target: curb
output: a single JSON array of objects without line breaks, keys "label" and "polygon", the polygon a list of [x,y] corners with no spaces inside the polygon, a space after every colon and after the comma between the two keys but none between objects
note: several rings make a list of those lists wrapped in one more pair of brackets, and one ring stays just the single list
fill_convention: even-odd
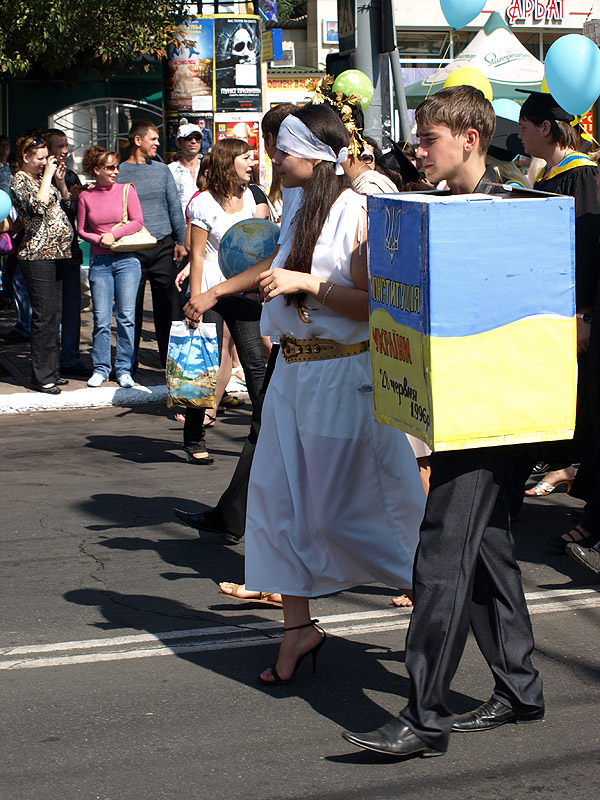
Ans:
[{"label": "curb", "polygon": [[62,391],[60,395],[48,395],[41,393],[28,392],[5,395],[0,395],[0,414],[17,414],[35,411],[52,411],[66,409],[75,409],[96,408],[114,406],[130,406],[156,402],[166,402],[167,396],[167,388],[165,384],[147,387],[139,385],[129,389],[106,387],[77,389],[70,391]]}]

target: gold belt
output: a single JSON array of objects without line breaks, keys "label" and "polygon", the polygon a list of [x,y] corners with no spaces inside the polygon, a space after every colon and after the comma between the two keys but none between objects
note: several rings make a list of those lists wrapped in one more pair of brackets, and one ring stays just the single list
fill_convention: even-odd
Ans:
[{"label": "gold belt", "polygon": [[287,363],[315,360],[323,360],[351,356],[368,351],[369,342],[365,341],[352,344],[343,344],[333,340],[320,338],[298,339],[283,334],[280,338],[280,344],[283,357]]}]

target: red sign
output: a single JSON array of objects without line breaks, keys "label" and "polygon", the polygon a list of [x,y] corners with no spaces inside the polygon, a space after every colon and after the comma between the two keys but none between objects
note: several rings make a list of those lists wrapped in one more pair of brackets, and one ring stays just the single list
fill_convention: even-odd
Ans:
[{"label": "red sign", "polygon": [[509,23],[525,22],[530,15],[535,23],[545,20],[546,22],[557,21],[562,22],[564,17],[563,8],[563,0],[512,0],[506,11],[506,16]]},{"label": "red sign", "polygon": [[581,126],[587,134],[593,137],[594,135],[594,117],[592,109],[580,118],[580,123]]}]

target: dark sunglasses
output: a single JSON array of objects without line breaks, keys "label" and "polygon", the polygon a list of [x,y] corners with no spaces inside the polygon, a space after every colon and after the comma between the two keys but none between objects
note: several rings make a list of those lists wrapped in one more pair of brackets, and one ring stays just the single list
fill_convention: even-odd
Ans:
[{"label": "dark sunglasses", "polygon": [[233,46],[232,50],[235,52],[242,52],[246,46],[251,52],[255,50],[255,42],[238,42]]},{"label": "dark sunglasses", "polygon": [[103,166],[103,168],[109,171],[118,171],[119,169],[119,164],[111,164],[109,165],[107,164]]},{"label": "dark sunglasses", "polygon": [[371,163],[374,161],[374,157],[372,154],[366,153],[361,153],[359,157],[359,159],[365,163]]},{"label": "dark sunglasses", "polygon": [[46,146],[46,142],[41,138],[35,138],[24,150],[28,150],[44,146],[45,147]]},{"label": "dark sunglasses", "polygon": [[201,134],[195,133],[189,136],[185,137],[184,138],[185,141],[200,141],[203,139],[202,138]]}]

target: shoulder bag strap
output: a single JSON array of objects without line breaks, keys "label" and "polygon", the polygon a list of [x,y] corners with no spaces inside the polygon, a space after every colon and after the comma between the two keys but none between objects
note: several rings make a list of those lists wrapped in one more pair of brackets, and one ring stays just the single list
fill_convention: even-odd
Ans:
[{"label": "shoulder bag strap", "polygon": [[128,183],[124,185],[123,196],[123,208],[121,224],[125,225],[128,221],[127,209],[128,195],[131,184]]}]

